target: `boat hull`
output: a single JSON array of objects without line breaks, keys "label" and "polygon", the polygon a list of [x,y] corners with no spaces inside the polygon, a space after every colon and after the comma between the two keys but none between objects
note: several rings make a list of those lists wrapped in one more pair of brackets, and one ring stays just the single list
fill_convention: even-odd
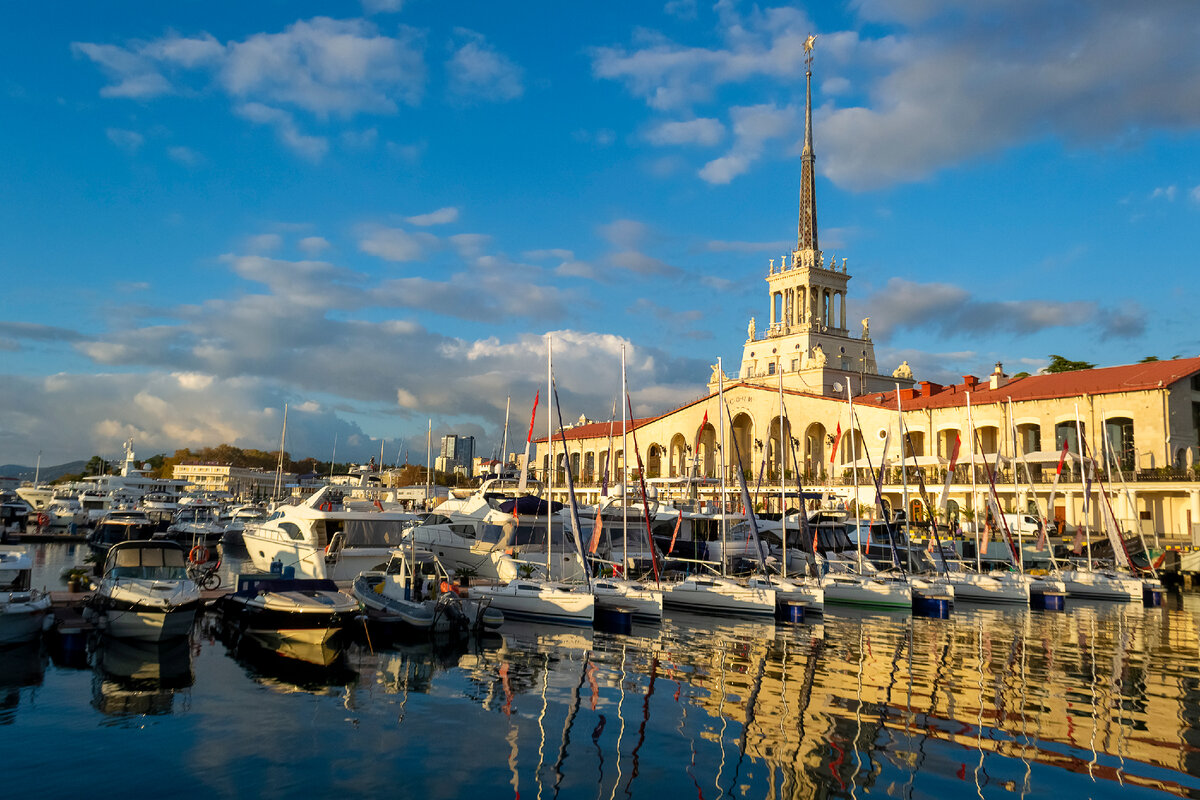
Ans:
[{"label": "boat hull", "polygon": [[1109,573],[1091,572],[1084,570],[1065,570],[1059,575],[1069,596],[1078,598],[1118,602],[1143,602],[1143,584],[1139,579]]},{"label": "boat hull", "polygon": [[826,606],[844,606],[900,610],[912,610],[912,590],[907,584],[897,581],[881,581],[869,579],[857,580],[827,580],[823,586]]},{"label": "boat hull", "polygon": [[27,600],[19,599],[0,603],[0,644],[12,644],[33,641],[39,637],[45,628],[51,604],[49,595],[35,596],[29,592]]},{"label": "boat hull", "polygon": [[590,626],[594,618],[595,597],[585,592],[564,591],[551,587],[540,587],[533,589],[523,589],[519,587],[534,585],[521,580],[517,586],[510,584],[499,586],[472,586],[469,590],[469,598],[482,601],[487,600],[492,608],[499,609],[507,617],[540,621],[576,626]]},{"label": "boat hull", "polygon": [[768,589],[743,587],[731,581],[720,579],[705,580],[693,579],[668,587],[662,596],[665,607],[697,612],[736,616],[774,616],[776,606],[774,593]]}]

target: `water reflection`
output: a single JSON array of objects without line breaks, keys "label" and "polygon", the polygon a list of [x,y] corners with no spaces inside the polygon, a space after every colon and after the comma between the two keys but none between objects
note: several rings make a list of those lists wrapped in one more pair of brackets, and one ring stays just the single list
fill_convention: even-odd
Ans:
[{"label": "water reflection", "polygon": [[22,694],[32,695],[32,689],[42,685],[47,661],[47,655],[40,642],[34,642],[0,646],[0,725],[10,725],[15,721],[17,709],[21,701]]},{"label": "water reflection", "polygon": [[103,714],[114,717],[171,714],[174,710],[175,695],[181,690],[192,686],[194,678],[192,668],[192,647],[188,638],[180,638],[167,642],[143,642],[101,637],[95,641],[93,652],[92,706]]}]

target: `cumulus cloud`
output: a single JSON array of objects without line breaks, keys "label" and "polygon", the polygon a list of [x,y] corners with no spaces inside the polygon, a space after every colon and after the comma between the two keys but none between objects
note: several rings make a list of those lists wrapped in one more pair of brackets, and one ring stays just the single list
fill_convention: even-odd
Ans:
[{"label": "cumulus cloud", "polygon": [[324,238],[319,236],[311,236],[300,239],[297,244],[299,248],[309,256],[313,256],[318,255],[331,247],[330,243]]},{"label": "cumulus cloud", "polygon": [[141,147],[144,142],[144,136],[136,131],[113,128],[106,129],[106,135],[110,142],[120,148],[129,152],[135,152]]},{"label": "cumulus cloud", "polygon": [[[348,119],[359,114],[395,114],[401,104],[414,105],[421,101],[427,76],[420,33],[402,26],[392,35],[385,35],[370,20],[317,17],[297,21],[278,33],[259,33],[222,43],[207,33],[187,38],[173,33],[157,39],[131,41],[125,44],[73,42],[74,53],[95,63],[110,82],[99,91],[103,97],[147,100],[170,94],[193,96],[210,89],[225,94],[237,114],[255,123],[274,125],[283,144],[309,160],[319,160],[327,148],[326,140],[303,133],[293,114],[300,110],[323,120],[333,117]],[[350,144],[362,143],[363,133],[350,132]]]},{"label": "cumulus cloud", "polygon": [[445,207],[435,211],[424,214],[408,217],[404,220],[410,224],[423,227],[453,223],[458,220],[460,210],[456,207]]},{"label": "cumulus cloud", "polygon": [[199,153],[192,149],[186,146],[172,146],[167,148],[167,153],[170,158],[180,164],[187,166],[198,166],[203,160]]},{"label": "cumulus cloud", "polygon": [[257,103],[247,103],[234,108],[235,113],[252,122],[273,127],[280,142],[299,155],[310,161],[316,162],[321,160],[328,150],[328,142],[325,138],[306,135],[300,131],[292,114],[284,110]]},{"label": "cumulus cloud", "polygon": [[508,101],[520,97],[524,91],[521,68],[505,56],[494,49],[481,34],[460,27],[454,32],[461,43],[455,46],[446,64],[451,95],[458,100]]},{"label": "cumulus cloud", "polygon": [[403,262],[420,260],[431,249],[437,246],[439,240],[430,234],[422,233],[410,233],[402,229],[377,226],[368,226],[363,229],[358,248],[363,252],[394,262]]},{"label": "cumulus cloud", "polygon": [[1133,304],[1116,311],[1090,301],[1011,300],[996,301],[977,299],[966,288],[944,283],[920,283],[900,278],[891,278],[882,289],[866,299],[864,304],[873,311],[871,327],[876,340],[887,341],[900,329],[928,329],[950,335],[1001,332],[1027,335],[1054,328],[1090,327],[1099,332],[1101,338],[1139,335],[1144,331],[1146,312]]},{"label": "cumulus cloud", "polygon": [[700,118],[683,121],[661,122],[646,132],[646,139],[652,144],[661,146],[672,145],[689,145],[712,146],[717,144],[723,139],[725,132],[724,126],[719,120],[711,118]]},{"label": "cumulus cloud", "polygon": [[[873,1],[854,4],[854,30],[823,30],[818,39],[814,72],[818,166],[829,179],[849,189],[869,189],[925,179],[941,169],[984,155],[1052,137],[1073,149],[1136,145],[1151,130],[1188,131],[1200,126],[1200,84],[1190,78],[1200,70],[1200,52],[1195,47],[1196,9],[1185,2],[1136,6],[1071,0],[960,4],[932,2],[893,3]],[[716,29],[699,44],[639,28],[629,43],[592,49],[592,71],[598,78],[617,81],[651,109],[695,114],[710,105],[718,116],[721,88],[736,85],[744,101],[800,107],[804,94],[803,39],[816,28],[800,10],[718,3]],[[736,147],[704,167],[700,177],[714,183],[728,182],[752,167],[768,151]]]},{"label": "cumulus cloud", "polygon": [[768,104],[748,107],[733,107],[730,112],[733,120],[734,144],[726,155],[708,162],[699,172],[699,176],[709,183],[720,184],[728,183],[748,170],[750,166],[762,156],[767,141],[787,136],[796,125],[796,114],[793,108],[781,108]]}]

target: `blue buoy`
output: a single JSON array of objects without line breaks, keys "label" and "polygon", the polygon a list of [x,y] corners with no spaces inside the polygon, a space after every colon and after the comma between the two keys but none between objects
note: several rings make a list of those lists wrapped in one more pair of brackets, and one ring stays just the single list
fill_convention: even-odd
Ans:
[{"label": "blue buoy", "polygon": [[1144,586],[1143,591],[1143,606],[1149,608],[1156,608],[1163,606],[1163,589],[1160,587]]},{"label": "blue buoy", "polygon": [[805,606],[802,602],[794,601],[779,601],[776,606],[776,619],[781,622],[789,624],[799,624],[805,622]]},{"label": "blue buoy", "polygon": [[281,577],[284,579],[290,580],[295,578],[295,565],[289,565],[282,568],[281,573]]},{"label": "blue buoy", "polygon": [[1031,594],[1030,598],[1031,608],[1038,610],[1055,611],[1061,611],[1065,610],[1065,605],[1066,593],[1057,591],[1045,591]]},{"label": "blue buoy", "polygon": [[919,596],[914,599],[914,611],[917,615],[937,619],[949,619],[952,599],[946,596]]},{"label": "blue buoy", "polygon": [[278,576],[282,574],[283,566],[281,560],[274,560],[270,562],[269,569],[270,574]]},{"label": "blue buoy", "polygon": [[628,634],[632,632],[633,609],[626,607],[608,607],[596,606],[594,614],[594,628],[603,632],[618,634]]}]

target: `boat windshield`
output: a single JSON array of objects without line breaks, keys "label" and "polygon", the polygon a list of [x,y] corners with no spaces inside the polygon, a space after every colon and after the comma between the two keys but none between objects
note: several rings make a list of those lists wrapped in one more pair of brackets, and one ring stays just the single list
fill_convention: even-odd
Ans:
[{"label": "boat windshield", "polygon": [[[404,531],[407,523],[400,520],[348,519],[337,523],[345,534],[345,547],[393,547],[402,544]],[[327,529],[330,535],[335,532]],[[327,522],[327,527],[332,524]]]},{"label": "boat windshield", "polygon": [[175,548],[149,547],[147,548],[125,548],[117,550],[113,555],[114,563],[109,570],[109,575],[114,578],[127,578],[153,580],[187,580],[185,560],[182,550]]}]

